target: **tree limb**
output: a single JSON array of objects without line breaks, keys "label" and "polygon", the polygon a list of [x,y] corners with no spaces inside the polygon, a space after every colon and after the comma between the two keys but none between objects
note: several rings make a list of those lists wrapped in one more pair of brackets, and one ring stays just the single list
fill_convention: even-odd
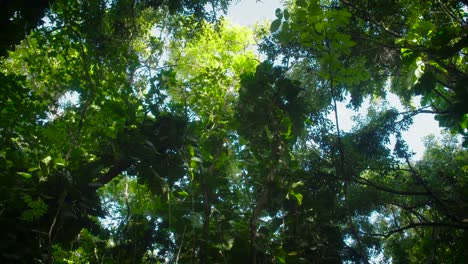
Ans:
[{"label": "tree limb", "polygon": [[449,223],[429,222],[420,222],[416,223],[411,223],[405,226],[397,228],[385,233],[376,233],[366,234],[372,236],[388,238],[394,234],[397,233],[410,229],[416,228],[419,227],[442,227],[459,229],[464,230],[468,230],[468,226],[466,225],[455,224]]},{"label": "tree limb", "polygon": [[397,190],[379,185],[368,180],[364,178],[357,176],[356,178],[360,180],[361,181],[356,181],[354,182],[372,187],[378,190],[386,192],[391,194],[398,195],[418,196],[430,196],[430,193],[427,191],[423,192],[415,191],[405,191]]}]

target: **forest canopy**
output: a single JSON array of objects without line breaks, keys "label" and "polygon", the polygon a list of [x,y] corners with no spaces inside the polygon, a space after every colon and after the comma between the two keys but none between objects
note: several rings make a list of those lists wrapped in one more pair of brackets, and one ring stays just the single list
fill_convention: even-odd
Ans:
[{"label": "forest canopy", "polygon": [[[234,26],[224,16],[230,5],[238,3],[230,0],[49,0],[37,1],[0,1],[0,76],[0,263],[463,263],[468,257],[468,4],[467,0],[423,1],[395,0],[287,0],[276,9],[273,21],[249,27]],[[445,132],[425,139],[426,151],[418,160],[402,136],[418,115],[432,115]],[[371,104],[366,114],[358,117],[352,130],[344,132],[338,105],[349,101],[348,108],[357,111],[367,99]],[[384,102],[389,94],[397,95],[405,106],[403,111]]]}]

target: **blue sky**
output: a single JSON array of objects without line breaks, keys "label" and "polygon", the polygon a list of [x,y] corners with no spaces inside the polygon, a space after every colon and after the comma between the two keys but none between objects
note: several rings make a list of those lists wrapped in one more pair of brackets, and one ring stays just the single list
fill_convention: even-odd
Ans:
[{"label": "blue sky", "polygon": [[255,0],[240,0],[237,4],[234,2],[231,6],[228,12],[227,16],[230,20],[232,22],[239,25],[246,26],[251,25],[258,21],[261,21],[267,19],[272,20],[275,16],[275,10],[278,8],[282,8],[283,4],[281,3],[284,1],[276,0],[263,0],[259,1]]},{"label": "blue sky", "polygon": [[[275,12],[276,8],[281,8],[283,1],[279,0],[263,0],[259,1],[255,0],[240,0],[237,4],[235,3],[231,6],[228,12],[227,17],[232,23],[244,26],[248,26],[254,24],[255,22],[267,19],[272,20],[275,18]],[[422,156],[425,148],[423,142],[423,138],[431,134],[438,136],[442,132],[434,118],[434,116],[430,114],[420,114],[414,118],[413,124],[408,131],[404,132],[403,136],[412,151],[416,153],[414,159],[420,159]],[[343,102],[339,107],[338,113],[340,114],[340,126],[343,130],[348,131],[352,128],[353,125],[352,116],[358,114],[346,108]],[[394,95],[390,94],[387,98],[390,106],[397,107],[400,111],[404,111],[398,98]],[[368,107],[369,99],[360,110],[360,114],[366,114],[366,104]],[[415,105],[419,102],[415,101]]]}]

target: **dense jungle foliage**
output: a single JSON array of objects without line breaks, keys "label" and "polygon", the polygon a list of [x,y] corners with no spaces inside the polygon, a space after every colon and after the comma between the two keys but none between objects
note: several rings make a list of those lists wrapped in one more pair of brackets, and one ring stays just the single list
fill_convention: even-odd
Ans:
[{"label": "dense jungle foliage", "polygon": [[[249,28],[231,25],[223,16],[234,0],[74,0],[8,1],[0,1],[0,263],[463,263],[468,257],[468,124],[468,2],[464,0],[288,0],[276,10],[275,20]],[[426,152],[418,160],[401,135],[418,115],[433,115],[445,132],[441,138],[426,137]],[[349,101],[348,108],[358,110],[366,99],[372,102],[366,114],[356,118],[353,130],[342,131],[338,104]],[[391,92],[404,102],[404,112],[389,105],[384,99]]]}]

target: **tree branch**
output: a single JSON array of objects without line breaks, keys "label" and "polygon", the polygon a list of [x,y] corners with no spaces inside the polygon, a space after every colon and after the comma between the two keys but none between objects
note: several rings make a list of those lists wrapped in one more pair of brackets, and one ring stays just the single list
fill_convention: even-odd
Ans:
[{"label": "tree branch", "polygon": [[430,193],[426,191],[427,192],[409,191],[405,191],[397,190],[390,188],[378,185],[364,178],[358,176],[354,178],[361,180],[359,181],[354,180],[356,181],[354,182],[372,187],[378,190],[382,191],[396,195],[400,195],[417,196],[430,196]]},{"label": "tree branch", "polygon": [[409,168],[412,172],[413,177],[415,178],[416,182],[420,184],[428,193],[442,208],[445,212],[448,217],[455,221],[458,221],[457,217],[454,216],[451,212],[451,211],[442,201],[429,187],[425,181],[413,167],[410,161],[408,156],[406,156],[406,161]]},{"label": "tree branch", "polygon": [[405,226],[395,229],[385,233],[376,233],[366,234],[372,236],[388,238],[392,235],[406,230],[415,228],[420,227],[439,227],[452,228],[464,230],[468,230],[468,226],[466,225],[448,223],[428,222],[420,222],[416,223],[411,223]]},{"label": "tree branch", "polygon": [[375,19],[369,12],[364,11],[363,12],[364,8],[360,8],[353,4],[349,1],[347,0],[343,0],[344,4],[356,10],[358,10],[362,11],[368,20],[374,23],[379,26],[383,29],[388,33],[395,37],[400,38],[402,37],[402,35],[390,29],[381,21]]}]

